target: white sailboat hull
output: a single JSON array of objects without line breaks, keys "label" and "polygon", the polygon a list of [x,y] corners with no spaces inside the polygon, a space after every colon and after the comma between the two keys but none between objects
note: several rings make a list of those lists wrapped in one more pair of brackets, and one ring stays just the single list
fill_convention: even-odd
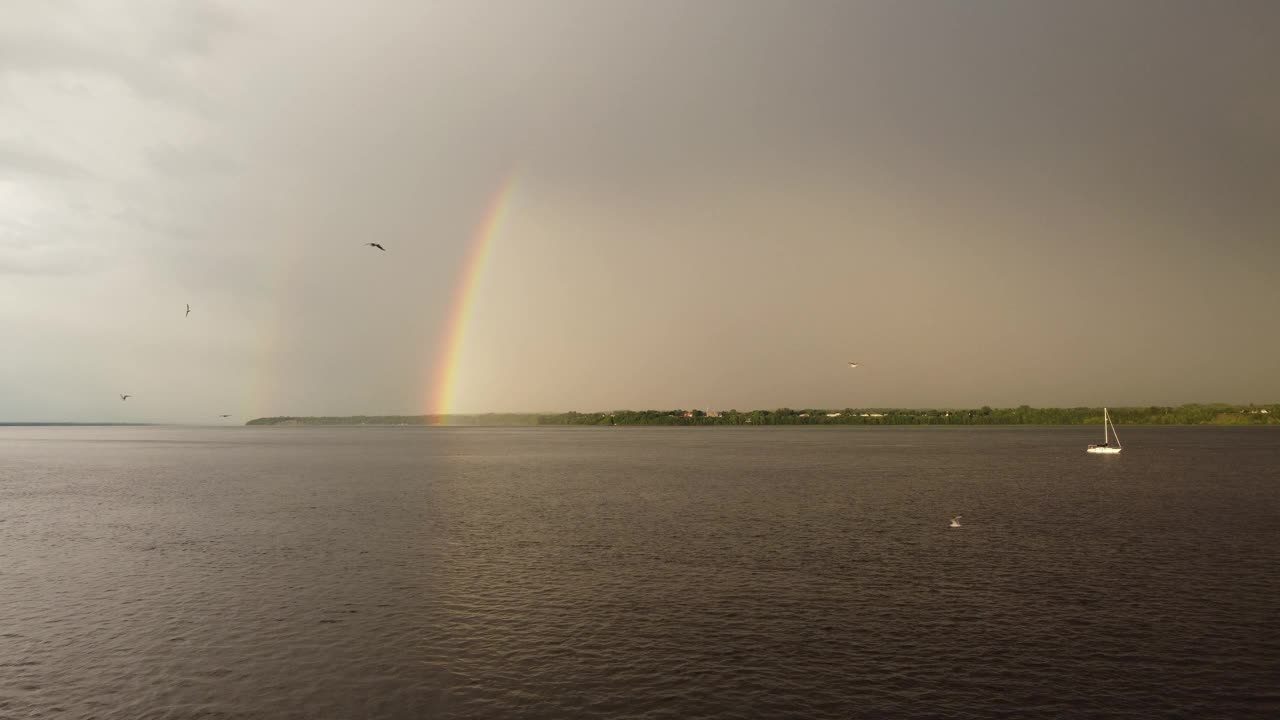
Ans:
[{"label": "white sailboat hull", "polygon": [[[1111,422],[1108,409],[1104,407],[1104,445],[1089,445],[1087,449],[1087,453],[1098,454],[1119,454],[1121,450],[1118,434],[1115,434],[1114,424]],[[1111,446],[1111,441],[1114,434],[1115,446]]]}]

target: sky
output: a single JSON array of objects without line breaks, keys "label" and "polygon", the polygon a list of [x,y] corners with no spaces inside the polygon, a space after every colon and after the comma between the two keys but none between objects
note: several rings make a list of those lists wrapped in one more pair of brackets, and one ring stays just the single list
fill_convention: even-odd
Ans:
[{"label": "sky", "polygon": [[16,0],[0,16],[0,421],[218,422],[274,415],[702,408],[1134,405],[1280,401],[1280,92],[1280,6],[1272,2],[937,1],[601,0],[262,3],[249,0]]}]

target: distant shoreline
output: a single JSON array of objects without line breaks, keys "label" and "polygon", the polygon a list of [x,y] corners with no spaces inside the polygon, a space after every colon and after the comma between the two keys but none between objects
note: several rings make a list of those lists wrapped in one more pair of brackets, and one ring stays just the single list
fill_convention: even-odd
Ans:
[{"label": "distant shoreline", "polygon": [[[742,411],[658,410],[579,413],[504,413],[453,415],[421,415],[283,416],[256,418],[245,424],[252,426],[319,426],[342,427],[383,426],[517,427],[536,426],[834,426],[1065,426],[1102,424],[1103,408],[1093,408],[991,408],[986,406],[976,409],[787,409]],[[1216,404],[1170,407],[1110,408],[1113,423],[1128,425],[1179,426],[1280,426],[1280,404],[1247,406]]]},{"label": "distant shoreline", "polygon": [[161,423],[111,422],[30,422],[16,421],[14,422],[0,422],[0,427],[96,427],[117,426],[136,427],[155,426]]}]

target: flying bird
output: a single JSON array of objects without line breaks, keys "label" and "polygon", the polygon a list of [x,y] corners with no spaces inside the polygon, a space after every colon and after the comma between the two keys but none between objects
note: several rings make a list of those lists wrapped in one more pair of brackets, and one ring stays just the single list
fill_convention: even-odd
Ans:
[{"label": "flying bird", "polygon": [[217,417],[223,418],[227,418],[230,417],[230,414],[221,414]]},{"label": "flying bird", "polygon": [[120,397],[122,401],[126,401],[132,395],[126,394],[121,394]]},{"label": "flying bird", "polygon": [[951,519],[950,527],[954,528],[961,527],[961,523],[959,521],[962,516],[958,515]]},{"label": "flying bird", "polygon": [[364,245],[370,246],[380,250],[385,251],[384,247],[378,243],[369,242]]},{"label": "flying bird", "polygon": [[189,316],[190,312],[190,305],[186,303],[186,312],[184,316],[184,317]]},{"label": "flying bird", "polygon": [[851,362],[850,360],[848,364],[850,368],[856,368],[858,367],[860,363],[852,361]]}]

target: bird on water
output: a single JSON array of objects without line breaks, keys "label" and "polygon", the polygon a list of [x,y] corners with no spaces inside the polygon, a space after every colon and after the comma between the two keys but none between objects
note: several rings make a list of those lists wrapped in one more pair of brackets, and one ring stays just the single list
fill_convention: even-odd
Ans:
[{"label": "bird on water", "polygon": [[961,527],[960,518],[963,516],[957,515],[951,519],[950,527],[954,528]]}]

